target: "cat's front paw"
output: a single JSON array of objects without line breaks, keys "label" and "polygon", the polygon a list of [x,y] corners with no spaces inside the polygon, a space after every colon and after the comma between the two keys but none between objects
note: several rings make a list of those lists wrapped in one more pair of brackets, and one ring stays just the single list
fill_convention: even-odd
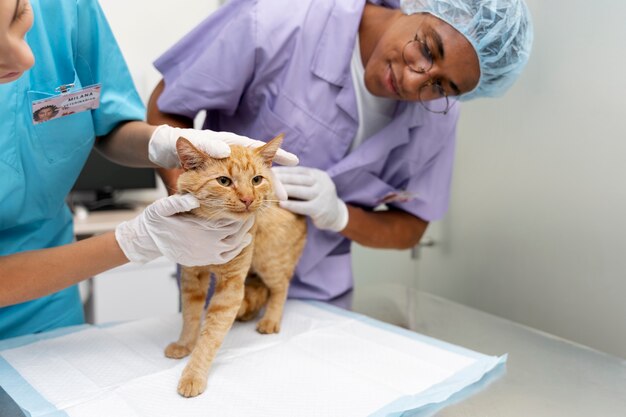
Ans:
[{"label": "cat's front paw", "polygon": [[280,330],[280,322],[278,321],[266,318],[262,318],[257,324],[256,328],[259,333],[264,334],[269,334],[278,333]]},{"label": "cat's front paw", "polygon": [[175,359],[179,359],[183,358],[187,356],[191,353],[191,349],[184,345],[180,344],[176,342],[173,342],[168,345],[165,350],[165,356],[169,358]]},{"label": "cat's front paw", "polygon": [[196,396],[202,393],[206,388],[207,382],[207,378],[200,376],[196,374],[184,375],[184,373],[179,382],[177,390],[180,395],[187,398]]}]

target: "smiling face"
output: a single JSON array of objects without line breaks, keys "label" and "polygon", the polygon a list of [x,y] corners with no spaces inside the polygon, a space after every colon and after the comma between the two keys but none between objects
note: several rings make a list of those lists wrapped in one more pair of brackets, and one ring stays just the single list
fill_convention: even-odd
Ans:
[{"label": "smiling face", "polygon": [[[456,96],[471,91],[478,83],[480,75],[479,62],[474,49],[467,39],[450,25],[429,14],[420,14],[406,15],[399,13],[387,28],[374,46],[371,54],[365,65],[365,86],[374,95],[399,100],[416,101],[420,98],[418,92],[423,85],[430,83],[439,83],[448,96]],[[411,69],[405,62],[402,53],[406,43],[417,36],[423,43],[425,50],[431,53],[433,66],[426,73],[419,73]],[[429,97],[427,92],[432,89],[424,88],[420,99],[425,101],[437,97]]]},{"label": "smiling face", "polygon": [[24,72],[33,66],[34,62],[34,58],[31,50],[25,40],[25,35],[32,26],[34,18],[30,4],[28,0],[2,0],[0,3],[0,84],[10,82],[20,78]]}]

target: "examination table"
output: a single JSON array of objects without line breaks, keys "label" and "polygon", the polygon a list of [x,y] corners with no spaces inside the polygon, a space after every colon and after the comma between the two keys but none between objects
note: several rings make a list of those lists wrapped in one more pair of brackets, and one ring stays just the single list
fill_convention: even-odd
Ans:
[{"label": "examination table", "polygon": [[[367,415],[419,416],[506,417],[576,417],[581,416],[624,417],[626,413],[626,361],[461,305],[424,293],[393,285],[371,285],[355,291],[346,298],[352,310],[451,344],[489,355],[508,355],[505,365],[501,356],[498,366],[492,365],[480,380],[453,393],[443,401],[423,405],[411,411],[396,413],[388,407]],[[0,417],[21,416],[19,408],[11,405],[11,399],[0,389]],[[328,416],[336,417],[330,412]]]}]

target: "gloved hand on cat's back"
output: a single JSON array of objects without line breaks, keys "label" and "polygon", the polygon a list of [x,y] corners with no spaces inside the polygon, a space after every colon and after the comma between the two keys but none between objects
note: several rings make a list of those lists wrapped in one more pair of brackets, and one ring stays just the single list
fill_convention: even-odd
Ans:
[{"label": "gloved hand on cat's back", "polygon": [[149,206],[136,218],[118,225],[115,231],[116,240],[127,258],[132,262],[145,263],[162,256],[183,266],[194,266],[223,264],[237,256],[252,240],[249,231],[254,222],[254,217],[250,217],[246,222],[226,220],[211,221],[194,216],[178,215],[200,206],[198,200],[190,194],[172,196],[158,200]]},{"label": "gloved hand on cat's back", "polygon": [[329,230],[338,232],[344,229],[348,222],[348,210],[346,204],[338,197],[334,182],[326,172],[315,168],[303,167],[273,167],[274,176],[283,184],[290,200],[278,203],[281,207],[295,213],[310,216],[315,226],[320,229]]}]

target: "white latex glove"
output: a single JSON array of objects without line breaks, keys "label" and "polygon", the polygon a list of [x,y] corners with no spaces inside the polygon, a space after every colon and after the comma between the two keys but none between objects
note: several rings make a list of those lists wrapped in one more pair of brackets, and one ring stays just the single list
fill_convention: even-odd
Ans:
[{"label": "white latex glove", "polygon": [[[185,129],[172,127],[167,125],[159,125],[153,133],[149,142],[149,157],[150,161],[164,168],[176,168],[181,166],[176,149],[176,142],[179,137],[185,137],[196,147],[214,158],[224,158],[230,155],[230,145],[238,145],[252,147],[258,147],[264,145],[263,141],[255,140],[229,132],[217,132],[209,130]],[[275,163],[288,166],[297,165],[299,161],[297,156],[279,148],[274,159]],[[274,180],[274,190],[279,200],[287,200],[287,195],[280,181]]]},{"label": "white latex glove", "polygon": [[[215,158],[224,158],[230,156],[230,147],[227,145],[238,145],[250,147],[259,147],[266,143],[262,141],[256,140],[229,132],[217,132],[209,130],[186,129],[173,127],[166,125],[161,125],[156,128],[151,137],[149,144],[149,159],[154,163],[164,168],[174,168],[181,167],[176,150],[176,142],[179,137],[184,137],[190,141],[193,145]],[[297,156],[284,150],[279,149],[274,159],[275,163],[287,166],[293,166],[297,165],[299,161]]]},{"label": "white latex glove", "polygon": [[280,201],[279,205],[284,208],[295,213],[310,216],[316,227],[327,230],[340,231],[344,229],[348,222],[348,210],[346,205],[337,195],[334,182],[326,172],[314,168],[300,167],[272,167],[275,177],[281,181],[287,192],[289,198],[294,198],[299,200]]},{"label": "white latex glove", "polygon": [[175,262],[185,266],[195,266],[226,263],[239,254],[251,241],[251,236],[248,232],[254,223],[253,216],[244,222],[229,220],[211,221],[188,215],[174,215],[199,207],[198,199],[189,194],[172,196],[158,200],[149,206],[136,218],[118,225],[115,231],[117,241],[127,258],[132,262],[145,263],[162,255]]}]

